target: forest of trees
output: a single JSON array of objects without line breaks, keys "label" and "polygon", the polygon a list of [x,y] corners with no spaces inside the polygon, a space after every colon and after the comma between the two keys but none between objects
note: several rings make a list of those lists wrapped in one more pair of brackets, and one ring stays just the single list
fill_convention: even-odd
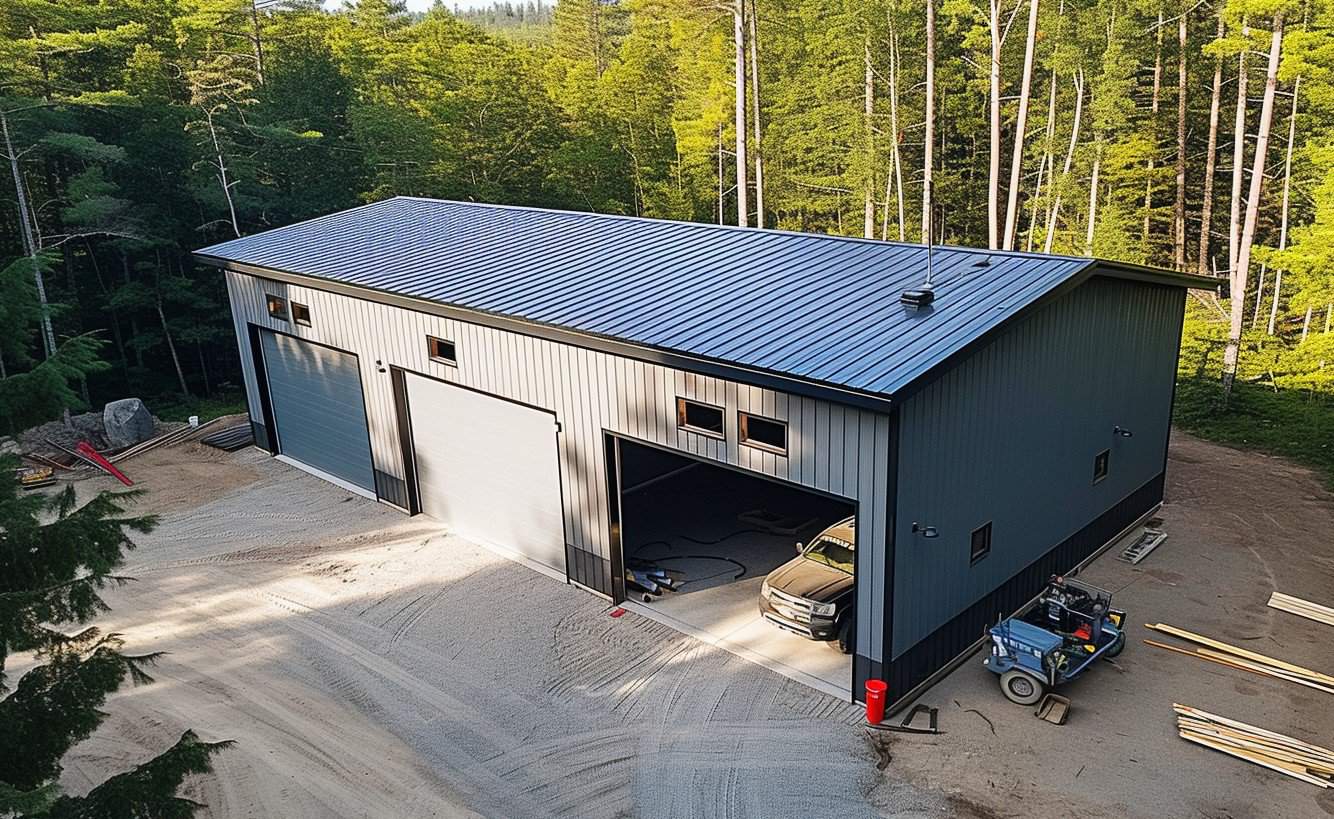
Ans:
[{"label": "forest of trees", "polygon": [[1314,0],[621,0],[503,3],[487,10],[410,12],[397,0],[362,0],[331,11],[315,0],[0,0],[0,145],[8,164],[0,224],[0,426],[18,427],[65,405],[137,394],[202,396],[235,388],[235,355],[220,276],[191,262],[192,248],[399,193],[888,238],[1103,257],[1221,276],[1219,292],[1195,291],[1183,354],[1184,371],[1227,383],[1239,350],[1239,378],[1310,393],[1334,391],[1334,336],[1334,1]]}]

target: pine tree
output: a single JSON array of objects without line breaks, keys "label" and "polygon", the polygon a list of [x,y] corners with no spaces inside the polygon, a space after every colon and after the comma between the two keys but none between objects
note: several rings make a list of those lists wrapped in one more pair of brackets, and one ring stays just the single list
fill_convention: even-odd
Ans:
[{"label": "pine tree", "polygon": [[[107,715],[100,709],[108,696],[129,678],[137,684],[151,682],[145,669],[157,656],[126,654],[120,636],[104,634],[87,623],[107,607],[99,592],[109,584],[125,580],[114,573],[133,544],[129,534],[149,532],[157,522],[152,516],[126,516],[124,507],[134,493],[101,493],[82,506],[77,506],[73,486],[51,496],[23,493],[13,476],[14,458],[0,458],[0,565],[0,695],[0,794],[0,814],[18,813],[31,817],[189,816],[196,805],[174,795],[184,775],[208,770],[208,757],[228,743],[203,743],[189,733],[174,747],[134,771],[110,779],[82,798],[60,797],[54,784],[61,771],[60,760],[76,742],[89,736]],[[4,673],[6,659],[16,652],[32,652],[42,664],[27,671],[12,686]]]}]

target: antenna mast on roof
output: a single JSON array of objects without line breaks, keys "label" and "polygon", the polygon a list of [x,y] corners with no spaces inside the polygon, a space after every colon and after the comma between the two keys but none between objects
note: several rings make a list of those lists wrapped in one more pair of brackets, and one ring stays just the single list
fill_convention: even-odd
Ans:
[{"label": "antenna mast on roof", "polygon": [[923,309],[929,306],[934,300],[933,264],[932,247],[933,243],[931,187],[931,181],[929,177],[924,183],[924,196],[927,200],[926,221],[924,228],[926,244],[926,275],[924,285],[919,289],[909,289],[902,292],[900,300],[903,305],[917,309]]}]

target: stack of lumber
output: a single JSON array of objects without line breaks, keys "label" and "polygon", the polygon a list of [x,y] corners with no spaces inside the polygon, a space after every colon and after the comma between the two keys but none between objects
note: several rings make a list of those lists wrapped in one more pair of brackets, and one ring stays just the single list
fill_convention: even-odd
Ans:
[{"label": "stack of lumber", "polygon": [[1303,617],[1315,621],[1334,626],[1334,609],[1284,594],[1275,591],[1267,603],[1270,607]]},{"label": "stack of lumber", "polygon": [[247,421],[224,429],[202,439],[202,444],[229,452],[248,446],[253,440],[251,424]]},{"label": "stack of lumber", "polygon": [[1197,646],[1189,649],[1150,640],[1143,641],[1148,645],[1191,656],[1225,666],[1291,682],[1311,688],[1334,694],[1334,676],[1329,675],[1231,645],[1166,624],[1146,624],[1149,629],[1177,637]]},{"label": "stack of lumber", "polygon": [[1186,740],[1253,763],[1322,788],[1334,788],[1334,751],[1300,741],[1295,738],[1179,704],[1174,704],[1179,735]]}]

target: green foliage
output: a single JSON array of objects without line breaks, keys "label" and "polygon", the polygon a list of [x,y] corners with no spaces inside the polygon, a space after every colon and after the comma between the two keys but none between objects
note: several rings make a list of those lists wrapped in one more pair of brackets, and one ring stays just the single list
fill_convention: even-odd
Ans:
[{"label": "green foliage", "polygon": [[[158,656],[124,654],[122,637],[87,626],[69,634],[61,627],[82,626],[107,607],[98,592],[108,583],[125,582],[114,574],[133,545],[129,534],[151,531],[157,521],[151,516],[126,516],[124,507],[134,493],[101,493],[82,506],[77,506],[73,486],[51,496],[23,492],[14,476],[15,458],[0,458],[0,601],[0,731],[0,814],[33,817],[187,817],[200,806],[175,794],[184,776],[209,770],[209,756],[230,743],[204,743],[188,731],[174,747],[132,771],[111,778],[82,797],[59,796],[56,784],[61,772],[61,760],[74,744],[90,736],[106,716],[101,707],[128,678],[137,684],[152,682],[144,668]],[[14,652],[32,652],[40,664],[24,672],[10,689],[4,674],[6,660]]]},{"label": "green foliage", "polygon": [[1237,383],[1230,399],[1224,406],[1222,389],[1216,378],[1186,377],[1178,382],[1174,420],[1175,425],[1197,435],[1232,446],[1252,449],[1288,458],[1316,469],[1330,488],[1334,490],[1334,403],[1329,394],[1278,389],[1264,383]]},{"label": "green foliage", "polygon": [[98,356],[104,342],[92,335],[85,334],[64,340],[51,357],[42,361],[26,372],[11,375],[0,381],[0,429],[15,432],[55,418],[66,408],[83,409],[84,403],[74,388],[87,375],[108,369],[110,365]]}]

